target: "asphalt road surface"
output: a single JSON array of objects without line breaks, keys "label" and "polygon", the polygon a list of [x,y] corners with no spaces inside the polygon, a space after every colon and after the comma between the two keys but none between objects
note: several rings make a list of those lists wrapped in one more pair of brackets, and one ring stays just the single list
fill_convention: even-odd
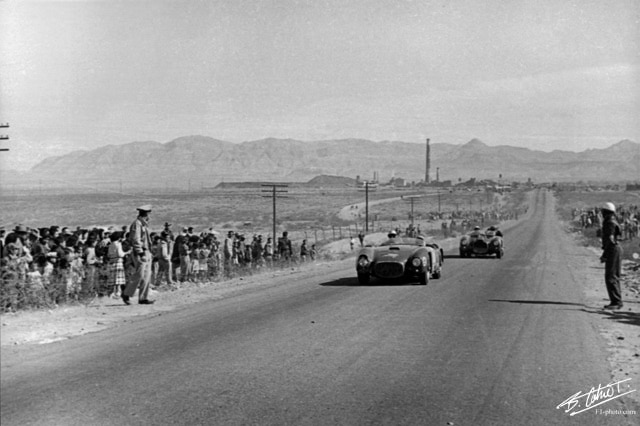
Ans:
[{"label": "asphalt road surface", "polygon": [[[604,415],[596,410],[639,410],[620,397],[574,416],[556,407],[572,395],[611,381],[606,348],[583,304],[581,288],[569,268],[571,251],[555,217],[552,195],[543,191],[535,196],[528,217],[506,231],[506,256],[502,259],[459,259],[456,252],[448,253],[442,278],[426,286],[373,282],[368,286],[358,286],[353,265],[344,263],[326,275],[278,279],[254,291],[133,322],[124,326],[47,345],[10,347],[2,350],[1,417],[2,426],[38,424],[73,425],[266,425],[303,424],[468,425],[637,424],[638,416]],[[571,412],[587,407],[584,398]]]}]

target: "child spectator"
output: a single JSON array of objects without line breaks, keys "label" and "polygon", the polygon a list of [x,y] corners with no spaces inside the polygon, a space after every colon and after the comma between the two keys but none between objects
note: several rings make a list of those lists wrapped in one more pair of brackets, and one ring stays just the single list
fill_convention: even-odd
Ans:
[{"label": "child spectator", "polygon": [[170,286],[174,285],[171,272],[171,254],[168,241],[169,239],[169,235],[164,230],[160,235],[158,241],[156,255],[158,259],[158,270],[156,276],[155,285],[160,287],[163,276],[165,277],[167,285]]}]

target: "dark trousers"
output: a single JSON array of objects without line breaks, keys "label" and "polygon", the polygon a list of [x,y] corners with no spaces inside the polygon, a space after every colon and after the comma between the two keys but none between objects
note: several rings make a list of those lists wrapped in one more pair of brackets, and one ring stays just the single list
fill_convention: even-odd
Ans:
[{"label": "dark trousers", "polygon": [[621,267],[621,260],[623,252],[621,246],[617,245],[606,254],[605,263],[605,283],[610,300],[612,305],[621,305],[622,303],[620,283]]}]

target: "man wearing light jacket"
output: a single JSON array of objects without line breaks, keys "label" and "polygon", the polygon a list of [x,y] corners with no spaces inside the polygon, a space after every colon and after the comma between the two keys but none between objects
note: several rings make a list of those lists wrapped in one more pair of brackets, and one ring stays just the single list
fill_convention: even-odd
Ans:
[{"label": "man wearing light jacket", "polygon": [[131,226],[129,232],[129,240],[131,247],[131,254],[135,271],[130,282],[128,282],[122,296],[124,303],[130,305],[130,298],[138,288],[138,298],[139,304],[153,304],[154,301],[148,299],[148,295],[151,276],[152,255],[151,252],[151,241],[148,228],[149,216],[151,209],[151,205],[144,205],[137,208],[138,212],[138,216]]},{"label": "man wearing light jacket", "polygon": [[615,205],[608,201],[601,209],[603,217],[602,232],[602,245],[603,253],[600,259],[602,263],[605,263],[605,282],[607,290],[611,303],[603,308],[611,310],[617,310],[623,307],[623,303],[621,297],[620,281],[621,269],[621,260],[623,251],[617,241],[621,236],[621,229],[615,218]]}]

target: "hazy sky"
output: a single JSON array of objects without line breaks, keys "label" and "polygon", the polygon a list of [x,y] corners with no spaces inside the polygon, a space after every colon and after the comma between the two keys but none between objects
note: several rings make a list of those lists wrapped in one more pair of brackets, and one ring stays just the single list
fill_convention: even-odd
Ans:
[{"label": "hazy sky", "polygon": [[475,137],[492,146],[505,144],[543,150],[603,148],[624,139],[640,140],[640,1],[636,0],[342,0],[78,1],[0,1],[0,122],[10,122],[9,139],[0,143],[12,151],[0,154],[2,167],[23,169],[50,155],[61,155],[73,150],[144,140],[167,142],[179,136],[199,134],[233,142],[273,137],[312,140],[351,138],[421,142],[428,136],[434,142],[461,144]]}]

